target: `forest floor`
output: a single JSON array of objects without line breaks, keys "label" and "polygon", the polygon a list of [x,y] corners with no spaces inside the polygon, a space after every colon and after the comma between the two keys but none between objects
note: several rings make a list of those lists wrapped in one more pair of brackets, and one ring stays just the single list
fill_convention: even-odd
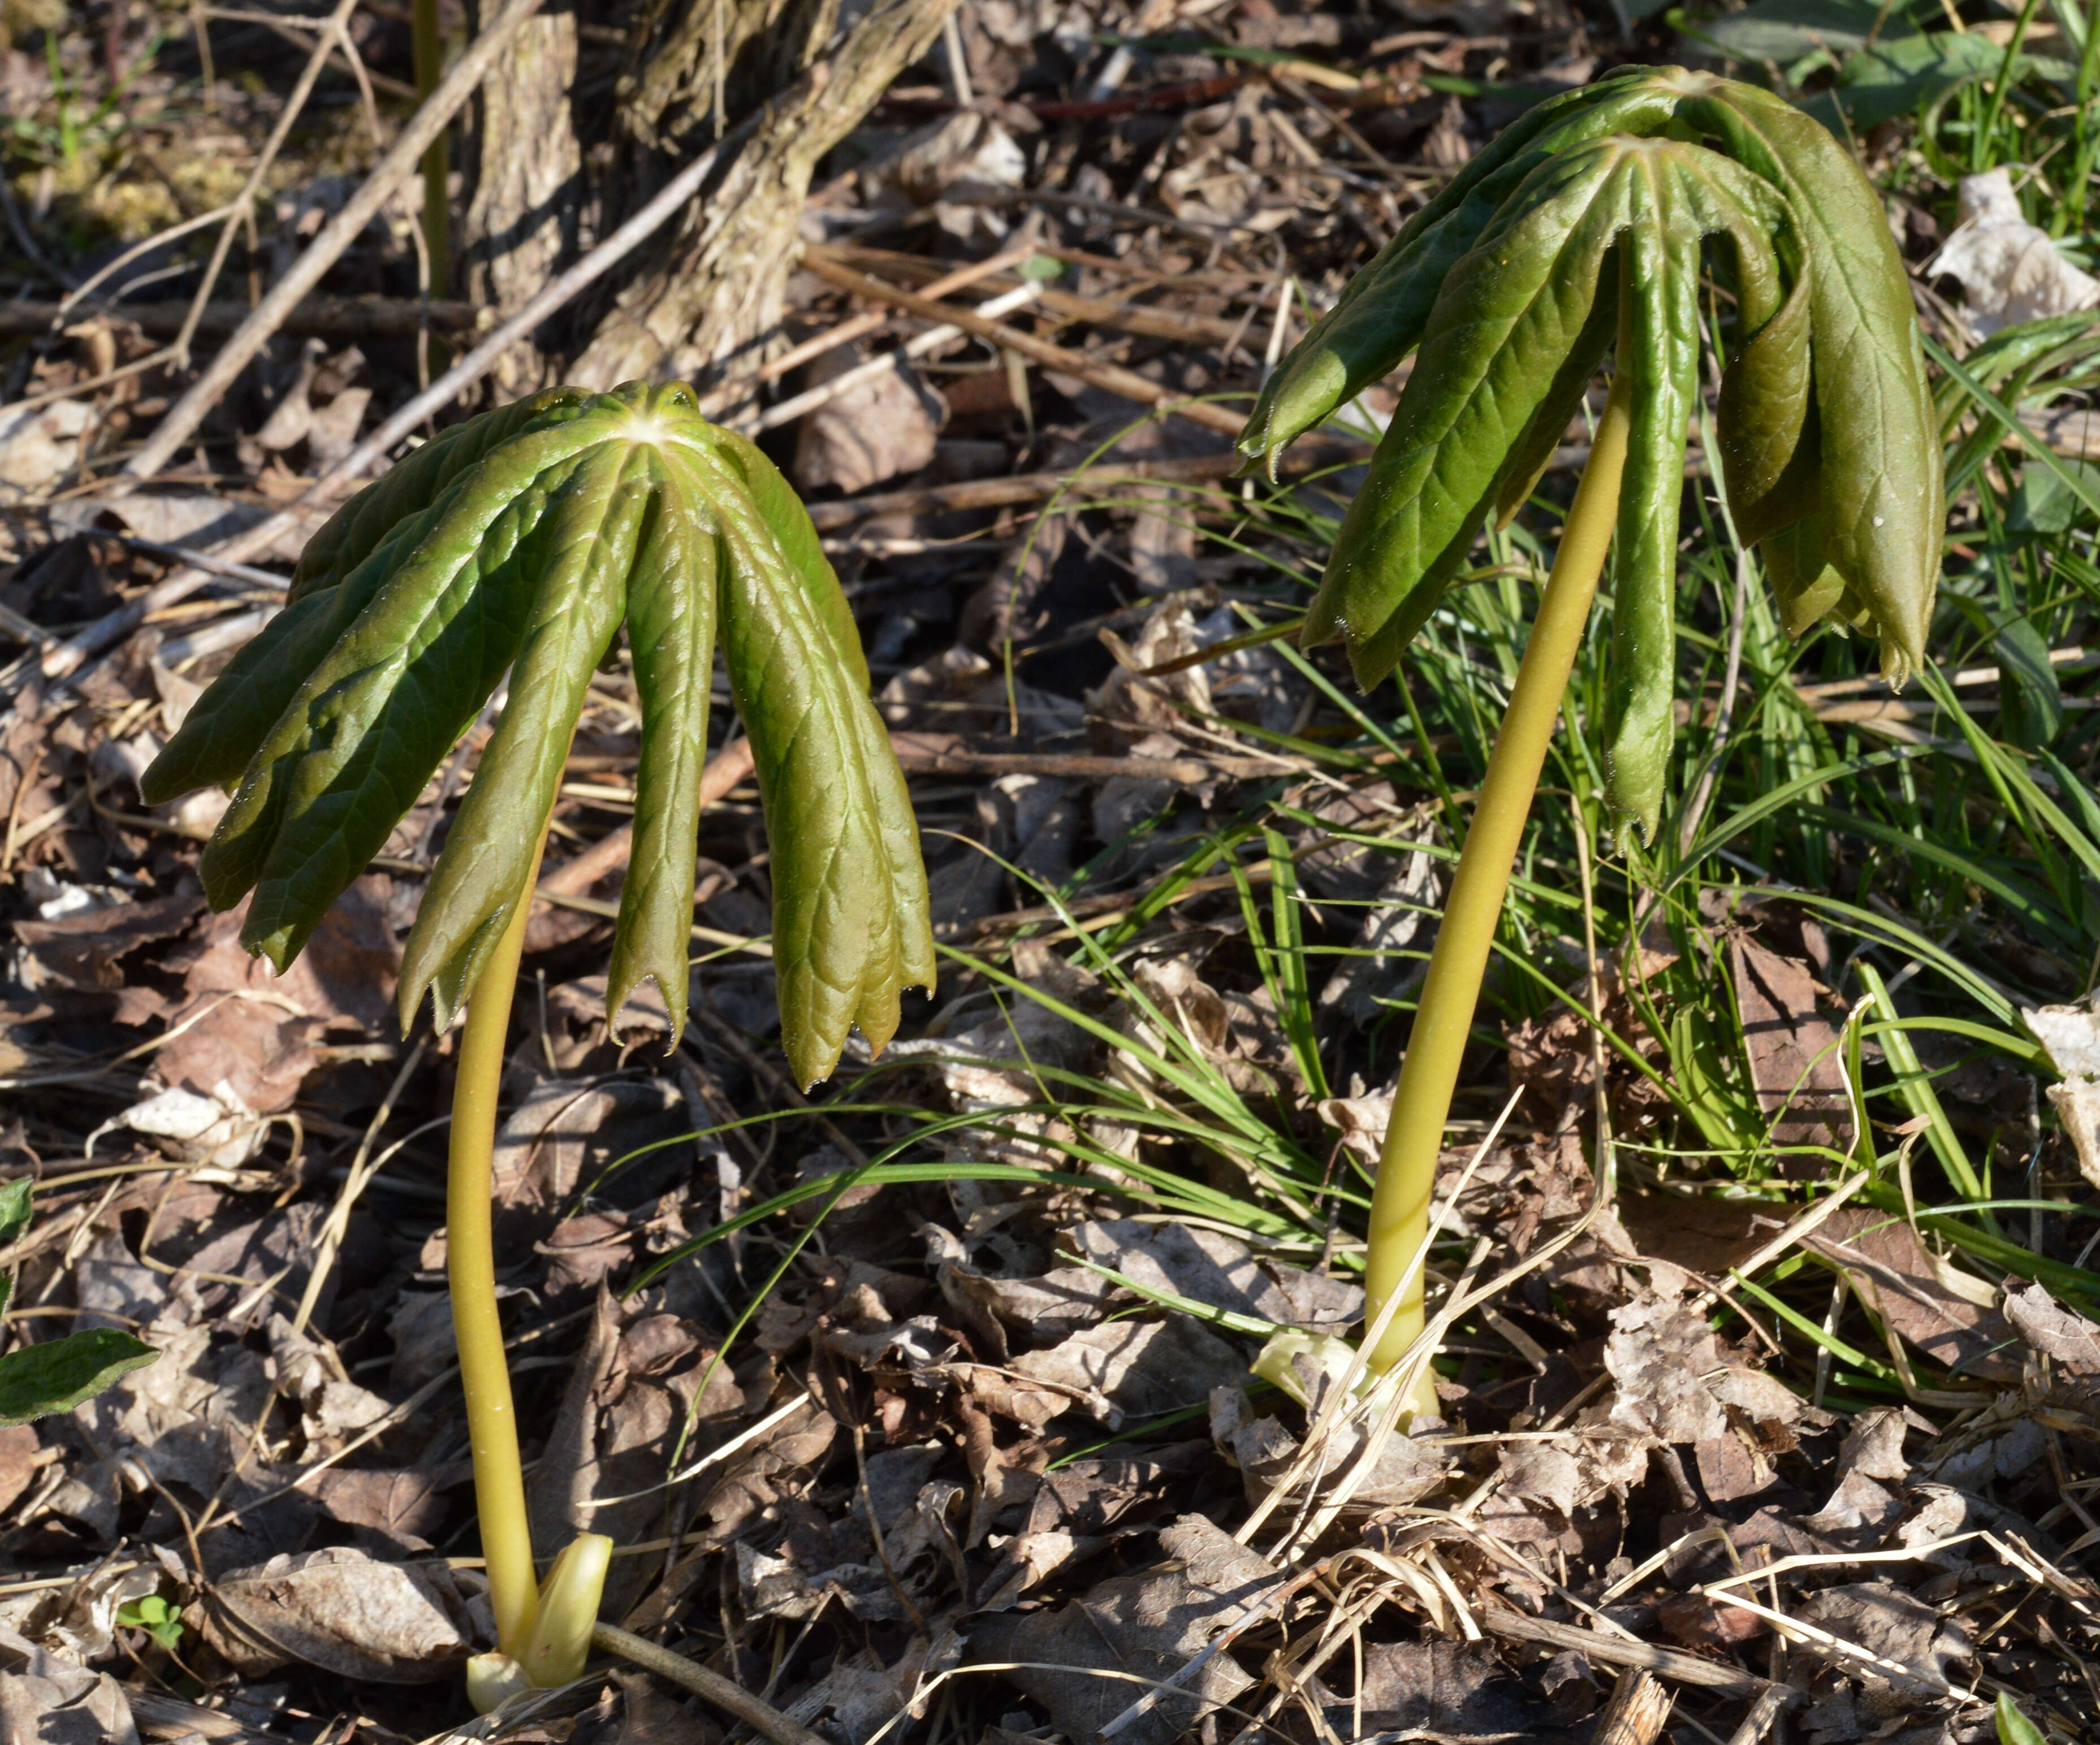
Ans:
[{"label": "forest floor", "polygon": [[[1394,394],[1370,393],[1288,456],[1279,483],[1240,480],[1230,438],[1266,370],[1457,166],[1542,98],[1628,61],[1687,60],[1791,82],[1886,192],[1929,340],[1957,359],[2004,321],[2100,301],[2093,200],[2097,13],[1757,0],[1746,11],[1629,19],[1569,0],[977,0],[818,170],[771,359],[708,401],[761,438],[805,494],[858,618],[933,879],[942,979],[880,1059],[850,1053],[807,1095],[778,1048],[765,831],[725,688],[716,711],[714,802],[702,821],[690,1021],[675,1050],[661,1001],[632,1004],[615,1038],[603,1009],[631,817],[640,703],[624,654],[593,679],[554,822],[518,995],[497,1152],[497,1247],[534,1511],[543,1547],[584,1526],[619,1543],[606,1610],[837,1745],[1969,1741],[2089,1738],[2100,1699],[2100,318],[1982,386],[2027,434],[1979,413],[1970,381],[1943,377],[1954,525],[1925,682],[1891,694],[1866,643],[1826,632],[1790,642],[1735,542],[1694,427],[1679,594],[1680,739],[1662,831],[1648,845],[1599,835],[1600,634],[1577,669],[1446,1138],[1429,1265],[1441,1417],[1396,1430],[1383,1397],[1356,1399],[1308,1336],[1361,1321],[1363,1214],[1403,1040],[1469,804],[1586,452],[1579,421],[1535,500],[1478,549],[1396,684],[1359,694],[1333,649],[1303,654],[1289,634]],[[723,1741],[754,1735],[707,1703],[620,1666],[476,1721],[460,1663],[488,1645],[455,1341],[444,1286],[444,1125],[457,1034],[392,1015],[400,943],[493,719],[485,716],[282,979],[207,906],[196,875],[225,795],[148,806],[138,777],[205,684],[280,606],[289,563],[331,506],[308,493],[489,318],[420,283],[414,187],[395,195],[240,377],[190,442],[141,482],[124,470],[195,375],[170,349],[219,227],[207,217],[260,174],[192,347],[200,368],[356,187],[415,107],[404,9],[361,5],[302,109],[291,101],[316,20],[266,5],[0,8],[0,1175],[36,1181],[36,1219],[5,1254],[19,1346],[87,1326],[127,1329],[160,1355],[73,1411],[0,1430],[0,1739]],[[977,312],[948,333],[903,300]]]}]

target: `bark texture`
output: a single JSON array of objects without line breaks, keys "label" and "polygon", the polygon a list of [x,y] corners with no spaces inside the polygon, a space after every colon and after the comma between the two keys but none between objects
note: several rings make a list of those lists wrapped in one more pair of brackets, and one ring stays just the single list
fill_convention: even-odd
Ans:
[{"label": "bark texture", "polygon": [[[475,303],[506,311],[517,309],[575,254],[584,192],[582,148],[571,118],[571,95],[580,73],[578,19],[573,11],[542,11],[525,24],[479,93],[475,143],[479,169],[463,223],[462,271],[465,293]],[[553,362],[536,349],[519,344],[507,352],[490,372],[490,386],[498,399],[516,399],[553,384]]]},{"label": "bark texture", "polygon": [[[865,117],[895,77],[927,50],[956,0],[647,0],[621,16],[583,0],[575,12],[543,15],[515,46],[485,95],[470,155],[474,183],[464,229],[467,290],[479,300],[514,309],[552,273],[618,224],[728,127],[755,115],[753,130],[718,170],[704,196],[640,251],[598,297],[541,334],[542,357],[518,356],[497,387],[508,398],[556,378],[602,389],[632,378],[716,380],[750,359],[780,319],[785,285],[797,258],[801,211],[818,163]],[[616,77],[599,69],[615,29],[623,36]]]}]

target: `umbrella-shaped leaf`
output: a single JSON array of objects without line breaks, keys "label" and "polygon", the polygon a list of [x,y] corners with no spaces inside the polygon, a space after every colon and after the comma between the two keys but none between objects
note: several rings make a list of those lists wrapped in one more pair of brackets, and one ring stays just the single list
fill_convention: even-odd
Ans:
[{"label": "umbrella-shaped leaf", "polygon": [[753,747],[773,840],[778,969],[786,1049],[805,1082],[830,1071],[855,1022],[879,1047],[895,1030],[902,985],[934,979],[924,878],[908,795],[867,691],[867,671],[849,609],[807,514],[774,466],[751,444],[705,422],[690,386],[627,385],[607,395],[560,389],[472,421],[428,445],[346,507],[309,548],[288,608],[199,700],[143,784],[155,800],[240,774],[240,790],[203,858],[207,896],[222,909],[254,891],[242,938],[282,967],[386,838],[509,671],[510,699],[446,842],[406,949],[400,991],[404,1022],[427,988],[443,1022],[469,994],[492,945],[521,901],[593,672],[626,624],[642,715],[633,870],[624,890],[609,977],[610,1017],[644,978],[657,980],[676,1024],[684,1016],[700,775],[717,629]]}]

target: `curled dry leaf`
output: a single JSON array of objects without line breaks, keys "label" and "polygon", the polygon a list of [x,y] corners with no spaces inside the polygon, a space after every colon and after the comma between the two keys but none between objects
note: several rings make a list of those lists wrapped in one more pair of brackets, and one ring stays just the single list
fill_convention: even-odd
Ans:
[{"label": "curled dry leaf", "polygon": [[[797,485],[806,492],[833,485],[849,495],[902,474],[915,472],[929,464],[948,409],[941,398],[908,364],[896,359],[889,367],[848,387],[803,420],[792,469]],[[814,387],[867,361],[856,346],[827,352],[812,369],[810,385]]]},{"label": "curled dry leaf", "polygon": [[2003,1307],[2006,1318],[2029,1346],[2055,1360],[2068,1375],[2084,1381],[2100,1377],[2100,1324],[2056,1302],[2040,1283],[2031,1283],[2007,1291]]},{"label": "curled dry leaf", "polygon": [[2046,1093],[2071,1144],[2081,1174],[2093,1185],[2100,1188],[2100,1012],[2089,1002],[2076,1005],[2058,1005],[2023,1010],[2021,1016],[2031,1033],[2041,1042],[2060,1078]]},{"label": "curled dry leaf", "polygon": [[1075,1407],[1114,1430],[1127,1419],[1154,1417],[1203,1402],[1215,1387],[1235,1385],[1246,1376],[1247,1364],[1234,1346],[1198,1322],[1177,1315],[1164,1321],[1117,1321],[1079,1331],[1048,1351],[1024,1353],[1011,1360],[1007,1375],[976,1368],[971,1371],[971,1389],[986,1408],[1037,1428]]},{"label": "curled dry leaf", "polygon": [[213,1647],[249,1677],[261,1676],[296,1659],[346,1677],[391,1684],[421,1684],[455,1675],[470,1651],[464,1601],[457,1590],[412,1566],[382,1563],[352,1548],[335,1547],[294,1557],[276,1557],[259,1567],[232,1573],[214,1584],[200,1612],[203,1633]]},{"label": "curled dry leaf", "polygon": [[1776,1379],[1730,1356],[1705,1318],[1687,1307],[1669,1286],[1683,1276],[1652,1262],[1657,1288],[1612,1311],[1604,1362],[1617,1386],[1609,1421],[1666,1443],[1701,1443],[1728,1434],[1732,1421],[1754,1429],[1776,1447],[1791,1447],[1793,1426],[1804,1416],[1804,1403]]},{"label": "curled dry leaf", "polygon": [[11,1745],[139,1745],[139,1736],[123,1690],[106,1673],[93,1672],[38,1647],[8,1629],[0,1628],[0,1653],[21,1669],[0,1671],[0,1738]]},{"label": "curled dry leaf", "polygon": [[2007,327],[2100,305],[2100,281],[2077,267],[2059,251],[2048,233],[2026,221],[2007,166],[1961,178],[1958,189],[1959,224],[1948,237],[1929,270],[1955,278],[1962,285],[1966,321],[1976,339],[1984,339]]}]

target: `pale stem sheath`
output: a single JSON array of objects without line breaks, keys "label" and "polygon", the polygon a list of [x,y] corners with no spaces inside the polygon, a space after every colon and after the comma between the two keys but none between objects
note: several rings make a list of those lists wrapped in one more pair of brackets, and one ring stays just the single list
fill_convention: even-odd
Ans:
[{"label": "pale stem sheath", "polygon": [[1423,1241],[1444,1130],[1516,854],[1614,530],[1629,433],[1628,372],[1617,370],[1530,635],[1454,877],[1405,1055],[1374,1190],[1366,1267],[1366,1325],[1398,1289],[1403,1301],[1369,1358],[1370,1368],[1382,1373],[1401,1356],[1423,1328],[1425,1268],[1416,1262]]}]

